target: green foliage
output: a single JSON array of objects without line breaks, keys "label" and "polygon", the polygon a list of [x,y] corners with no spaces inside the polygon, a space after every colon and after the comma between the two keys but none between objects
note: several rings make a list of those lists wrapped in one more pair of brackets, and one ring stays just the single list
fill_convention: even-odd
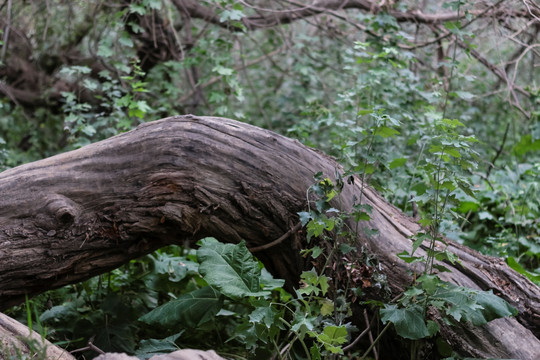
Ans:
[{"label": "green foliage", "polygon": [[[504,258],[511,268],[540,285],[540,142],[538,72],[534,72],[534,43],[518,56],[513,47],[501,40],[506,36],[519,45],[535,40],[525,25],[518,35],[499,27],[496,39],[482,31],[485,26],[469,12],[474,1],[427,2],[426,11],[434,7],[466,13],[463,19],[439,24],[427,32],[421,25],[397,21],[389,11],[373,13],[352,10],[343,18],[328,14],[251,32],[241,18],[261,14],[260,10],[234,0],[205,1],[200,4],[215,12],[217,25],[176,12],[172,1],[142,0],[120,7],[97,1],[69,2],[52,0],[45,2],[13,2],[13,22],[22,42],[12,32],[2,66],[24,62],[25,69],[15,71],[15,83],[2,79],[1,89],[33,77],[46,89],[31,103],[13,101],[7,91],[0,101],[0,169],[4,169],[65,151],[130,130],[145,121],[180,113],[212,114],[236,118],[292,136],[337,158],[345,166],[345,173],[319,174],[307,193],[308,208],[298,214],[309,241],[302,253],[315,267],[301,274],[301,287],[296,294],[287,294],[280,279],[273,279],[241,244],[223,244],[207,238],[199,250],[164,249],[97,278],[39,296],[31,301],[42,314],[18,307],[11,311],[36,329],[48,326],[51,340],[66,341],[70,349],[83,347],[91,336],[102,350],[135,352],[140,355],[167,352],[183,346],[206,348],[218,346],[245,357],[266,358],[281,352],[283,358],[337,358],[356,330],[349,323],[352,304],[360,299],[380,307],[380,318],[406,339],[421,339],[435,335],[439,327],[434,320],[478,324],[515,312],[495,295],[452,286],[436,277],[459,260],[446,249],[446,237],[486,253]],[[401,259],[425,269],[397,301],[388,302],[386,280],[375,259],[355,242],[357,234],[377,236],[367,224],[373,215],[360,193],[350,214],[339,208],[342,187],[359,180],[361,187],[373,186],[401,210],[418,217],[423,229],[412,238],[412,251],[396,254]],[[521,84],[528,97],[491,75],[475,54],[494,65],[509,57],[506,71],[512,83]],[[401,1],[392,11],[407,11],[417,3]],[[346,269],[350,276],[340,283],[335,269]],[[429,309],[439,311],[441,319],[428,318]],[[33,66],[40,72],[26,71]]]},{"label": "green foliage", "polygon": [[226,296],[232,298],[240,298],[248,296],[267,296],[271,293],[267,291],[261,291],[260,279],[261,275],[261,269],[243,242],[237,245],[227,244],[222,244],[213,239],[205,239],[201,241],[201,247],[197,252],[197,257],[200,264],[199,271],[206,281]]},{"label": "green foliage", "polygon": [[426,320],[426,308],[435,309],[443,315],[442,320],[450,324],[461,321],[470,323],[475,326],[480,326],[496,318],[517,315],[517,310],[509,306],[507,302],[496,296],[491,292],[468,289],[441,281],[438,276],[426,274],[417,279],[417,284],[405,291],[398,304],[387,304],[381,311],[381,320],[385,323],[389,322],[394,324],[397,333],[404,338],[415,340],[433,336],[439,331],[439,326],[434,320]]},{"label": "green foliage", "polygon": [[138,319],[150,325],[158,325],[168,329],[174,329],[179,323],[188,328],[196,328],[202,324],[212,320],[222,307],[223,303],[223,299],[220,293],[209,286],[206,286],[181,296],[164,304]]}]

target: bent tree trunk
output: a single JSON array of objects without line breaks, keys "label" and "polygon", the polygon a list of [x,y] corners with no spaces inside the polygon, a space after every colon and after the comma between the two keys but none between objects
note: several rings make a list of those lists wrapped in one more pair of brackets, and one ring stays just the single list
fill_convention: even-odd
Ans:
[{"label": "bent tree trunk", "polygon": [[[22,302],[26,293],[30,296],[102,273],[168,244],[192,244],[202,237],[211,236],[226,242],[245,240],[249,248],[260,248],[256,255],[275,276],[285,279],[290,286],[297,285],[300,272],[308,265],[299,253],[306,236],[298,228],[298,211],[306,210],[306,189],[313,183],[313,175],[320,171],[330,178],[340,167],[333,159],[290,139],[262,129],[228,119],[187,115],[173,117],[142,125],[132,131],[80,149],[8,170],[0,175],[0,310]],[[460,257],[461,264],[440,275],[442,279],[460,285],[484,290],[491,289],[519,310],[517,317],[494,320],[482,328],[463,325],[452,327],[441,325],[441,336],[463,356],[536,359],[540,352],[540,289],[499,261],[450,242],[450,249]],[[407,265],[395,255],[411,248],[410,236],[418,230],[418,225],[369,188],[361,189],[360,180],[344,187],[342,207],[347,210],[363,190],[362,200],[374,208],[368,226],[379,230],[378,236],[359,236],[358,246],[366,246],[379,260],[394,295],[401,293],[411,281]],[[286,239],[268,247],[264,246],[285,235]]]}]

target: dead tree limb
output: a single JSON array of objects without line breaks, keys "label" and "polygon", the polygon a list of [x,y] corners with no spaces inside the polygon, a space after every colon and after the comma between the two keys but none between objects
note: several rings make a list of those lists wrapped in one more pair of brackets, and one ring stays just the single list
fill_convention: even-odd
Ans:
[{"label": "dead tree limb", "polygon": [[[268,248],[261,247],[283,236],[298,223],[297,212],[306,209],[306,189],[313,183],[313,175],[320,171],[330,177],[342,169],[333,159],[298,142],[259,128],[227,119],[186,115],[173,117],[142,125],[130,132],[66,153],[8,170],[0,175],[0,310],[21,302],[26,294],[30,296],[102,273],[167,244],[195,243],[201,237],[212,236],[227,242],[245,240],[249,248],[259,248],[257,256],[275,276],[285,279],[290,286],[297,286],[300,272],[308,265],[299,253],[306,238],[302,231],[291,232],[287,238]],[[453,267],[453,272],[439,275],[444,280],[475,289],[492,290],[519,310],[518,317],[494,320],[484,327],[457,326],[449,327],[441,323],[443,338],[463,356],[533,359],[540,353],[540,289],[508,267],[502,260],[484,256],[470,249],[450,242],[450,249],[460,257],[462,263]],[[379,260],[394,295],[400,294],[411,282],[410,267],[395,255],[411,248],[410,236],[419,229],[418,225],[370,188],[361,187],[358,180],[344,186],[341,202],[344,210],[349,210],[362,191],[362,201],[374,207],[370,222],[361,225],[380,230],[376,237],[358,236],[358,246],[366,246]]]}]

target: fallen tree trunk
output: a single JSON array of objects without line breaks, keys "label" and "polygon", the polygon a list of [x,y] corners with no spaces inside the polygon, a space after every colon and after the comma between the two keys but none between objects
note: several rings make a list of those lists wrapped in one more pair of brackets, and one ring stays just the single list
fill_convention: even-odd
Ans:
[{"label": "fallen tree trunk", "polygon": [[[297,212],[306,209],[306,190],[313,182],[313,175],[320,171],[331,177],[340,167],[333,159],[297,142],[268,131],[228,119],[187,115],[173,117],[142,125],[132,131],[80,149],[8,170],[0,175],[0,310],[22,302],[26,293],[30,296],[102,273],[168,244],[193,244],[202,237],[211,236],[226,242],[245,240],[249,248],[260,248],[256,255],[275,276],[285,279],[290,286],[296,285],[301,271],[308,265],[299,252],[305,239],[304,233],[290,230],[299,226]],[[463,261],[452,268],[453,272],[440,274],[441,279],[460,285],[483,290],[491,289],[519,310],[518,317],[494,320],[484,327],[442,326],[441,335],[458,352],[465,356],[535,359],[540,352],[540,289],[512,270],[500,260],[484,256],[457,244],[450,243],[450,248]],[[398,295],[411,283],[408,266],[395,255],[411,248],[410,236],[418,230],[418,225],[370,188],[363,188],[358,181],[343,188],[342,205],[347,210],[362,191],[362,200],[374,208],[368,226],[379,230],[379,234],[371,238],[362,236],[357,244],[366,246],[379,260],[393,293]],[[282,239],[287,238],[271,246],[264,246],[276,239]]]}]

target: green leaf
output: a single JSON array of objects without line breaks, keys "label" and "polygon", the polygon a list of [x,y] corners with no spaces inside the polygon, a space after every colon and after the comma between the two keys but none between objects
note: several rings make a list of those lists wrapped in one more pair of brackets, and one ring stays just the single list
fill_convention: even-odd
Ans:
[{"label": "green leaf", "polygon": [[424,258],[422,257],[411,256],[408,252],[404,251],[402,252],[397,254],[398,257],[407,263],[414,263],[423,261]]},{"label": "green leaf", "polygon": [[328,277],[323,275],[319,275],[313,270],[309,271],[305,271],[301,274],[302,284],[303,286],[297,291],[300,293],[309,295],[313,293],[314,295],[318,296],[321,291],[324,296],[329,288],[328,281]]},{"label": "green leaf", "polygon": [[462,91],[456,91],[455,94],[461,99],[467,101],[473,100],[475,96],[472,94],[468,92]]},{"label": "green leaf", "polygon": [[118,39],[119,43],[123,45],[131,48],[134,45],[132,40],[128,32],[124,31]]},{"label": "green leaf", "polygon": [[523,268],[515,259],[514,257],[508,257],[506,260],[507,263],[512,269],[525,276],[530,280],[538,285],[540,285],[540,275],[532,273]]},{"label": "green leaf", "polygon": [[201,239],[201,246],[197,251],[197,257],[200,264],[199,271],[209,285],[216,288],[225,296],[235,299],[247,296],[269,296],[270,292],[260,290],[260,282],[261,271],[259,267],[259,263],[255,260],[245,245],[244,240],[238,244],[223,244],[212,238]]},{"label": "green leaf", "polygon": [[262,307],[264,306],[258,307],[249,315],[249,319],[251,323],[258,324],[264,324],[267,328],[271,328],[274,323],[276,322],[275,318],[276,314],[275,310],[269,306]]},{"label": "green leaf", "polygon": [[114,52],[110,44],[103,41],[99,43],[97,55],[101,57],[107,58],[112,56],[113,54],[114,56]]},{"label": "green leaf", "polygon": [[390,162],[389,167],[391,169],[397,168],[402,166],[406,164],[407,160],[406,158],[398,158],[394,159]]},{"label": "green leaf", "polygon": [[140,4],[131,3],[129,7],[130,9],[130,13],[134,13],[138,14],[142,16],[146,14],[146,10],[144,6]]},{"label": "green leaf", "polygon": [[503,299],[493,294],[492,290],[487,291],[480,291],[476,296],[476,302],[483,308],[481,311],[488,322],[494,319],[504,317],[511,316],[515,316],[518,314],[518,310],[511,306]]},{"label": "green leaf", "polygon": [[285,281],[286,280],[281,279],[277,279],[272,276],[265,268],[262,268],[261,273],[260,280],[263,290],[273,290],[284,287]]},{"label": "green leaf", "polygon": [[340,345],[347,342],[347,331],[345,326],[331,326],[333,325],[324,327],[323,333],[319,334],[313,331],[308,332],[309,335],[317,339],[317,341],[324,345],[325,349],[330,352],[334,354],[343,354],[343,351]]},{"label": "green leaf", "polygon": [[243,12],[239,10],[234,9],[232,10],[224,10],[220,15],[220,22],[225,22],[229,20],[240,20],[244,17],[244,13]]},{"label": "green leaf", "polygon": [[461,155],[459,151],[455,148],[445,148],[444,151],[447,154],[455,158],[461,158]]},{"label": "green leaf", "polygon": [[137,356],[141,358],[148,358],[152,356],[166,353],[166,354],[170,353],[179,349],[175,342],[186,330],[182,330],[178,333],[163,339],[149,339],[141,340],[140,345],[135,354]]},{"label": "green leaf", "polygon": [[212,69],[213,72],[217,72],[219,75],[228,76],[232,75],[234,72],[234,70],[233,69],[224,67],[220,65],[218,65]]},{"label": "green leaf", "polygon": [[194,328],[214,318],[221,308],[223,304],[223,298],[218,291],[209,286],[193,291],[167,303],[153,310],[138,319],[146,324],[155,325],[160,325],[167,328],[177,328],[183,326]]},{"label": "green leaf", "polygon": [[484,325],[489,321],[497,318],[509,316],[517,314],[517,310],[511,306],[501,298],[493,294],[491,290],[487,292],[469,289],[451,284],[443,282],[432,297],[445,301],[448,305],[446,310],[447,314],[451,316],[457,321],[463,321],[470,322],[476,326]]},{"label": "green leaf", "polygon": [[302,226],[304,226],[312,219],[312,215],[308,212],[302,211],[303,212],[298,212],[298,213]]},{"label": "green leaf", "polygon": [[540,139],[535,140],[533,141],[531,133],[530,135],[526,135],[522,136],[518,144],[515,145],[513,151],[516,155],[522,156],[529,152],[535,152],[540,150]]},{"label": "green leaf", "polygon": [[312,249],[312,253],[311,257],[314,259],[318,258],[323,252],[323,250],[322,248],[318,246],[314,246]]},{"label": "green leaf", "polygon": [[400,134],[399,131],[396,130],[392,128],[386,126],[382,126],[375,129],[374,135],[378,135],[384,138],[393,137]]},{"label": "green leaf", "polygon": [[394,324],[396,331],[401,337],[409,339],[416,340],[428,337],[430,334],[424,320],[422,309],[419,305],[415,305],[405,308],[399,308],[394,304],[385,304],[385,308],[380,310],[382,323],[386,323],[389,321]]}]

